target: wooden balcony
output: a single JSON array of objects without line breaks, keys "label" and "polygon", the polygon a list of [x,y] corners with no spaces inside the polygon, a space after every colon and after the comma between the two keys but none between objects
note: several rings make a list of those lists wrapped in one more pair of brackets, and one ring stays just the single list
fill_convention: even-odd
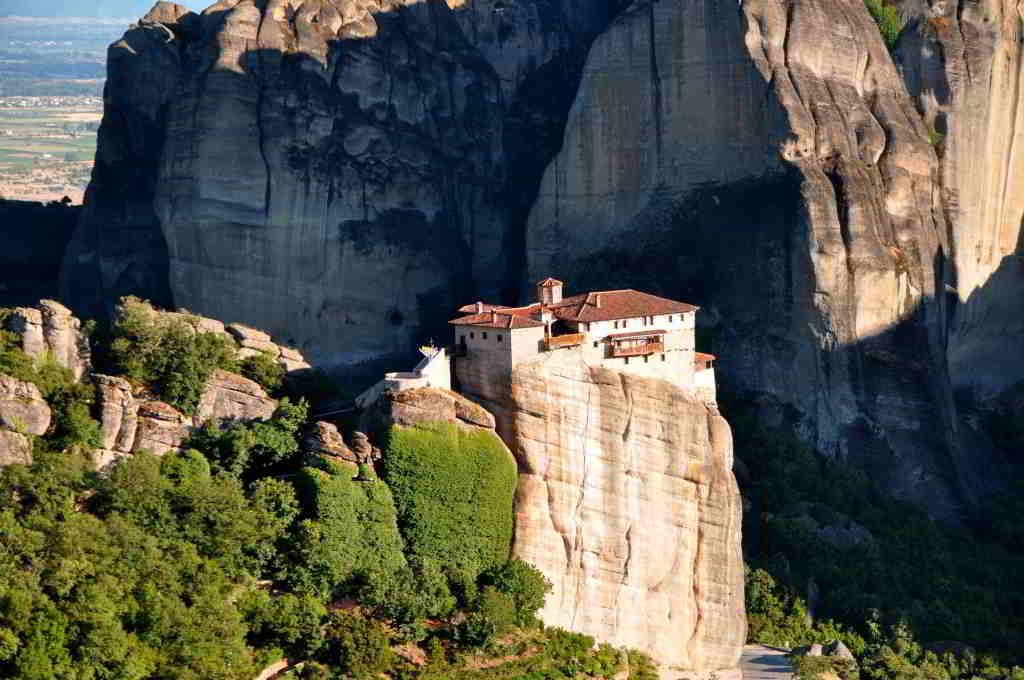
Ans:
[{"label": "wooden balcony", "polygon": [[552,336],[545,337],[545,349],[549,351],[555,349],[571,347],[581,345],[585,340],[585,335],[580,333],[570,334]]},{"label": "wooden balcony", "polygon": [[664,352],[664,341],[650,339],[639,342],[615,342],[610,345],[609,349],[611,358],[621,358],[637,356],[644,356],[652,354]]}]

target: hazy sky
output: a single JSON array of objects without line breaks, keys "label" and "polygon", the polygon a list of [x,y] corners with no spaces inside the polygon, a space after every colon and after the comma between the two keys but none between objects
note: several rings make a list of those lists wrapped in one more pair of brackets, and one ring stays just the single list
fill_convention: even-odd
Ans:
[{"label": "hazy sky", "polygon": [[[111,18],[137,18],[146,13],[156,0],[0,0],[0,15],[37,16],[49,17],[53,16]],[[188,0],[175,0],[180,4],[198,11],[213,3],[213,0],[206,1]]]}]

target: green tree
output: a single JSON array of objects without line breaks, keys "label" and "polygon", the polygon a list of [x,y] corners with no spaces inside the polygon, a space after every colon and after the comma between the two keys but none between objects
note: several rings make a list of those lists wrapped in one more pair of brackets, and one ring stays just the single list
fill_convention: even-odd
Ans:
[{"label": "green tree", "polygon": [[483,584],[492,586],[512,599],[515,607],[515,623],[520,626],[531,626],[540,624],[535,614],[544,606],[546,596],[553,586],[540,571],[531,565],[519,559],[512,559],[498,566],[490,568],[482,575],[481,580]]},{"label": "green tree", "polygon": [[345,676],[356,680],[373,677],[387,670],[394,661],[387,632],[379,622],[344,611],[332,612],[329,618],[325,633],[326,644],[322,655],[323,660],[340,670]]}]

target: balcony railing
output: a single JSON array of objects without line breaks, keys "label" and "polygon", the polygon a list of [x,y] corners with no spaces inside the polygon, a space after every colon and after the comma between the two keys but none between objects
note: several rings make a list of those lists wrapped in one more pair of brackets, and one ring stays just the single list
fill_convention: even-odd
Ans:
[{"label": "balcony railing", "polygon": [[618,358],[647,355],[664,352],[664,343],[660,341],[648,341],[640,344],[632,343],[613,343],[610,348],[611,357]]},{"label": "balcony railing", "polygon": [[545,346],[547,350],[552,350],[562,348],[577,346],[583,343],[585,339],[585,335],[580,333],[575,334],[569,334],[553,336],[547,336],[545,339]]}]

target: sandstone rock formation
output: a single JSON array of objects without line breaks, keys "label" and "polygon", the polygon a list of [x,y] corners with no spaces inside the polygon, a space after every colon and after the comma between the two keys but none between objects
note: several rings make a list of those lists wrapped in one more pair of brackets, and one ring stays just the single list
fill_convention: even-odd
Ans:
[{"label": "sandstone rock formation", "polygon": [[984,400],[1024,380],[1024,315],[1020,314],[1024,285],[1024,193],[1018,179],[1024,171],[1024,155],[1016,141],[1022,133],[1020,81],[1024,72],[1024,47],[1020,41],[1024,27],[1018,3],[1007,0],[956,1],[922,3],[924,10],[905,32],[898,49],[904,77],[939,148],[943,204],[951,223],[951,281],[958,303],[949,338],[950,378],[956,387],[965,388]]},{"label": "sandstone rock formation", "polygon": [[193,417],[187,417],[169,404],[136,396],[130,383],[122,378],[97,374],[92,377],[96,388],[102,435],[102,447],[95,452],[95,463],[101,469],[122,457],[145,450],[160,456],[179,449],[194,428],[208,422],[247,421],[270,418],[277,407],[277,400],[270,399],[257,383],[232,373],[217,369],[208,381]]},{"label": "sandstone rock formation", "polygon": [[463,426],[480,427],[493,430],[495,426],[494,417],[483,408],[456,392],[433,388],[416,388],[398,392],[386,391],[371,405],[365,410],[361,417],[361,428],[368,432],[379,432],[393,425],[408,427],[421,422],[434,421],[447,422]]},{"label": "sandstone rock formation", "polygon": [[36,385],[18,380],[12,377],[0,374],[0,426],[23,434],[42,435],[48,430],[51,422],[51,411]]},{"label": "sandstone rock formation", "polygon": [[90,369],[90,349],[88,339],[81,330],[81,322],[64,306],[52,300],[42,300],[34,307],[20,307],[13,310],[7,320],[7,329],[19,336],[23,352],[32,357],[49,356],[62,365],[71,370],[76,379],[81,379]]},{"label": "sandstone rock formation", "polygon": [[745,0],[736,4],[699,1],[633,4],[593,45],[567,126],[563,150],[548,169],[527,227],[527,282],[551,274],[585,287],[634,286],[702,304],[726,395],[754,394],[783,413],[795,406],[798,431],[821,451],[871,468],[892,492],[926,502],[939,515],[955,514],[960,490],[949,486],[945,469],[959,444],[945,364],[946,311],[942,295],[946,226],[939,188],[939,167],[926,130],[862,0]]},{"label": "sandstone rock formation", "polygon": [[190,419],[168,404],[159,401],[151,400],[138,403],[138,421],[135,440],[132,447],[133,453],[145,450],[156,455],[163,455],[169,452],[178,450],[189,434],[191,423]]},{"label": "sandstone rock formation", "polygon": [[0,429],[0,467],[13,464],[22,464],[29,465],[33,462],[32,453],[32,447],[31,443],[27,437],[21,433]]},{"label": "sandstone rock formation", "polygon": [[665,678],[733,676],[746,635],[743,601],[743,564],[740,546],[741,500],[731,469],[733,458],[731,428],[716,410],[668,383],[551,358],[517,367],[511,376],[485,375],[479,393],[471,395],[496,415],[498,430],[519,462],[514,554],[540,568],[555,586],[541,614],[545,623],[591,634],[598,639],[647,651],[663,666]]},{"label": "sandstone rock formation", "polygon": [[95,374],[92,378],[96,388],[97,402],[102,436],[101,449],[94,453],[97,468],[102,469],[119,458],[133,453],[139,424],[138,413],[139,409],[130,384],[127,380],[118,377]]},{"label": "sandstone rock formation", "polygon": [[[606,23],[619,0],[505,3],[501,0],[441,3],[322,0],[222,0],[199,15],[163,1],[110,49],[106,110],[95,172],[82,222],[65,260],[65,292],[78,303],[96,308],[130,291],[166,304],[169,292],[177,303],[218,318],[235,319],[266,329],[317,358],[353,361],[390,352],[407,352],[414,335],[445,330],[433,311],[453,306],[471,286],[495,292],[519,274],[502,250],[511,238],[510,223],[525,216],[536,179],[509,184],[511,174],[537,176],[556,148],[587,44]],[[105,300],[83,299],[83,288],[104,293]],[[98,280],[101,285],[84,287],[76,282]]]},{"label": "sandstone rock formation", "polygon": [[194,422],[198,425],[212,420],[220,422],[234,420],[244,421],[271,418],[277,406],[276,400],[269,398],[259,384],[242,376],[218,369],[213,372],[206,385],[195,413]]}]

